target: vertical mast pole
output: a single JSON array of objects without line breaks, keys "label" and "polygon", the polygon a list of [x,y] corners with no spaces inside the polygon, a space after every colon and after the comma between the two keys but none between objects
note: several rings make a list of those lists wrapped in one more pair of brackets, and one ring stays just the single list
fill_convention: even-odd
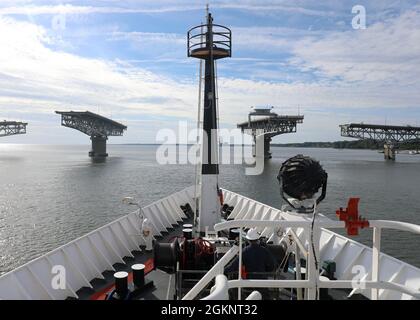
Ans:
[{"label": "vertical mast pole", "polygon": [[[192,28],[188,33],[188,56],[198,58],[204,60],[204,82],[203,105],[203,134],[201,156],[201,182],[200,199],[198,216],[198,232],[203,235],[208,231],[214,231],[214,225],[221,221],[221,205],[219,197],[218,174],[219,174],[218,143],[218,127],[216,81],[215,64],[215,60],[230,57],[231,55],[231,30],[221,25],[213,25],[213,19],[207,8],[206,24]],[[201,32],[197,34],[199,28]]]},{"label": "vertical mast pole", "polygon": [[219,169],[217,155],[217,128],[215,96],[215,76],[214,67],[213,44],[213,27],[212,23],[213,19],[210,13],[207,16],[206,46],[208,50],[208,54],[205,60],[205,75],[204,98],[203,131],[203,145],[201,174],[202,174],[201,188],[199,228],[199,232],[204,233],[208,230],[213,232],[214,224],[220,222],[220,204],[218,196],[218,188],[217,184]]}]

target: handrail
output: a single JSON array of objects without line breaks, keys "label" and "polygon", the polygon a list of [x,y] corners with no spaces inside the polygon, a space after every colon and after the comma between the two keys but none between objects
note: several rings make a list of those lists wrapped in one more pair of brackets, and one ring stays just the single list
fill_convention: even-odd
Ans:
[{"label": "handrail", "polygon": [[262,300],[262,296],[260,292],[258,291],[254,291],[244,300]]},{"label": "handrail", "polygon": [[[219,223],[215,225],[215,231],[220,231],[226,229],[244,227],[274,227],[280,226],[288,228],[307,228],[311,223],[309,220],[302,217],[300,221],[296,220],[292,221],[288,220],[280,220],[276,221],[264,220],[233,220]],[[403,222],[387,220],[369,220],[369,228],[381,228],[394,229],[413,233],[420,234],[420,226],[415,224]],[[346,224],[342,221],[334,221],[327,218],[320,221],[315,222],[315,227],[342,229]]]},{"label": "handrail", "polygon": [[[192,44],[190,44],[189,49],[191,50],[195,47],[205,48],[207,46],[203,46],[207,43],[204,40],[203,42],[199,42]],[[224,40],[220,40],[220,41],[215,40],[214,42],[213,40],[213,44],[218,44],[224,47],[229,48],[229,42]],[[222,48],[221,46],[220,48]]]},{"label": "handrail", "polygon": [[191,57],[191,50],[199,48],[205,48],[210,45],[207,40],[203,41],[203,36],[207,34],[211,28],[212,36],[212,45],[215,45],[222,49],[228,51],[230,57],[231,56],[232,48],[232,42],[231,37],[232,33],[230,29],[224,26],[212,23],[210,28],[208,24],[203,24],[194,27],[187,31],[187,55]]},{"label": "handrail", "polygon": [[226,276],[222,274],[220,274],[216,276],[215,281],[215,285],[212,287],[210,295],[200,300],[227,300],[229,299],[228,290],[228,281]]},{"label": "handrail", "polygon": [[[385,220],[371,220],[368,227],[373,229],[374,235],[372,258],[372,281],[363,281],[363,287],[371,289],[373,301],[378,298],[378,289],[383,289],[394,290],[414,297],[420,300],[420,291],[406,286],[390,282],[384,282],[379,279],[380,241],[381,228],[393,229],[420,234],[420,226],[413,224],[404,222]],[[316,270],[311,271],[312,262],[309,262],[309,280],[246,280],[240,279],[228,281],[229,288],[256,287],[275,287],[304,288],[313,288],[315,284],[317,288],[354,288],[355,284],[354,281],[343,280],[329,281],[323,281],[319,279],[319,274]],[[309,230],[311,222],[309,218],[304,216],[300,217],[298,216],[293,220],[279,220],[275,221],[261,220],[235,220],[219,223],[215,225],[215,231],[220,231],[224,229],[251,227],[266,227],[303,228],[304,231]],[[324,217],[314,223],[315,228],[344,228],[346,224],[342,221],[334,221]],[[293,232],[292,235],[296,241],[297,237]],[[311,260],[311,254],[307,257]],[[311,273],[315,271],[315,275]]]},{"label": "handrail", "polygon": [[374,228],[375,227],[385,229],[395,229],[403,231],[405,231],[413,233],[420,234],[420,226],[415,224],[404,222],[388,220],[369,220],[369,225]]},{"label": "handrail", "polygon": [[[274,279],[266,280],[228,280],[228,289],[243,288],[308,288],[312,286],[312,283],[308,280],[272,280]],[[364,281],[363,283],[364,289],[385,289],[398,291],[412,296],[420,300],[420,292],[399,284],[392,283],[381,281]],[[355,284],[352,280],[338,280],[330,281],[318,280],[317,285],[318,288],[334,288],[338,289],[349,288],[354,288]]]},{"label": "handrail", "polygon": [[[305,229],[311,226],[311,220],[302,218],[302,220],[296,220],[292,221],[288,220],[279,220],[275,221],[267,220],[233,220],[219,223],[214,226],[215,231],[220,231],[225,229],[245,227],[274,227],[297,228],[303,228]],[[325,219],[325,221],[321,221],[315,222],[315,226],[319,227],[330,228],[345,228],[345,223],[341,221],[334,221]]]},{"label": "handrail", "polygon": [[287,232],[291,234],[295,242],[304,255],[305,256],[309,255],[308,254],[308,252],[306,248],[304,247],[299,238],[296,234],[292,229],[291,229]]},{"label": "handrail", "polygon": [[[213,31],[213,35],[216,35],[224,37],[228,39],[230,39],[229,35],[231,35],[227,32],[216,32],[218,31],[214,32]],[[204,33],[200,33],[196,34],[190,35],[189,40],[194,39],[202,36],[206,34]],[[228,42],[230,42],[229,40]]]},{"label": "handrail", "polygon": [[[227,32],[231,33],[231,29],[228,28],[228,27],[217,24],[212,23],[212,27],[217,27],[222,29],[227,30]],[[196,29],[201,29],[202,27],[206,27],[209,25],[207,24],[202,24],[191,28],[186,32],[188,33],[192,33],[190,32]]]}]

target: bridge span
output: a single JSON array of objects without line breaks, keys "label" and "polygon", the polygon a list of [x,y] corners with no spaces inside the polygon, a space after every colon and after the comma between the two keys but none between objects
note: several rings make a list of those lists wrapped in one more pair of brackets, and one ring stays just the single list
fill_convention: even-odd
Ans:
[{"label": "bridge span", "polygon": [[254,142],[254,158],[255,156],[255,144],[257,140],[257,137],[264,137],[264,158],[268,159],[272,157],[270,150],[270,143],[273,137],[282,134],[297,132],[297,123],[303,123],[304,115],[278,115],[277,113],[271,112],[271,109],[261,108],[257,108],[248,114],[248,121],[237,124],[237,127],[241,129],[242,132],[252,135]]},{"label": "bridge span", "polygon": [[395,148],[401,143],[405,142],[420,141],[420,127],[406,126],[382,125],[349,123],[351,124],[346,124],[340,125],[341,132],[341,136],[346,137],[356,138],[361,140],[368,139],[383,142],[384,144],[384,158],[388,160],[395,160]]},{"label": "bridge span", "polygon": [[61,115],[61,124],[63,126],[75,129],[89,136],[92,142],[92,148],[88,155],[91,157],[97,159],[105,158],[109,155],[106,151],[106,142],[109,136],[122,136],[127,127],[120,123],[97,114],[87,111],[56,111],[56,113]]},{"label": "bridge span", "polygon": [[14,121],[5,121],[7,120],[0,122],[0,137],[15,135],[20,134],[26,134],[26,129],[27,123]]}]

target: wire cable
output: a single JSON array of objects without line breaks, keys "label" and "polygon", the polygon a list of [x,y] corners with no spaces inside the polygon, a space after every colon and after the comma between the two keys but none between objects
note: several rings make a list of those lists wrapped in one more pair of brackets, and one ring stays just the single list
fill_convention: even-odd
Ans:
[{"label": "wire cable", "polygon": [[[317,201],[314,201],[313,213],[311,225],[311,240],[312,252],[315,266],[316,270],[317,275],[319,271],[318,264],[318,260],[316,255],[316,251],[314,243],[314,225],[317,213]],[[318,279],[315,283],[315,300],[319,299],[318,298],[318,287],[317,285]]]}]

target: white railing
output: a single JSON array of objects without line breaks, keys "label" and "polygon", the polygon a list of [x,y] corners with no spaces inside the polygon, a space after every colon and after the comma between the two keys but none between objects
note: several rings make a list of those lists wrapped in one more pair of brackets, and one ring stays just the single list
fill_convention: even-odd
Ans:
[{"label": "white railing", "polygon": [[[373,228],[374,236],[372,256],[372,280],[361,279],[356,282],[352,280],[339,280],[329,281],[321,280],[319,276],[319,272],[316,267],[313,253],[310,249],[307,256],[307,280],[249,280],[241,279],[242,253],[242,234],[244,228],[253,228],[258,227],[275,229],[279,227],[284,228],[302,228],[307,236],[308,247],[312,248],[312,238],[310,237],[311,221],[309,217],[302,220],[301,216],[298,221],[276,220],[278,221],[250,220],[234,220],[221,223],[215,225],[215,231],[227,230],[233,228],[239,228],[239,248],[235,247],[239,252],[239,256],[238,279],[227,281],[228,289],[238,288],[238,298],[241,299],[241,288],[303,288],[307,289],[306,299],[316,299],[318,288],[347,288],[354,289],[359,287],[365,289],[371,289],[371,299],[378,299],[378,290],[383,289],[392,290],[407,294],[417,299],[420,299],[420,290],[392,282],[379,281],[379,268],[381,233],[382,228],[392,229],[420,234],[420,226],[407,223],[394,221],[374,220],[369,222],[369,227]],[[229,251],[229,256],[225,259],[222,258],[217,264],[217,268],[212,268],[200,282],[200,286],[196,286],[190,290],[184,298],[185,300],[194,299],[209,282],[217,275],[224,271],[221,271],[232,258],[233,251]],[[314,245],[316,250],[316,256],[319,256],[319,239],[321,228],[344,228],[346,224],[342,221],[333,221],[327,218],[322,218],[315,220],[313,234]]]},{"label": "white railing", "polygon": [[260,292],[256,291],[254,291],[244,300],[262,300],[262,296]]},{"label": "white railing", "polygon": [[220,274],[216,276],[215,281],[215,285],[212,287],[210,295],[202,299],[203,300],[229,300],[228,287],[228,282],[227,277],[222,274]]},{"label": "white railing", "polygon": [[[229,300],[229,295],[228,291],[229,289],[228,280],[226,276],[222,274],[220,274],[216,276],[215,281],[215,285],[212,287],[210,295],[200,300]],[[262,296],[260,292],[256,291],[254,291],[245,299],[248,300],[262,300]]]}]

